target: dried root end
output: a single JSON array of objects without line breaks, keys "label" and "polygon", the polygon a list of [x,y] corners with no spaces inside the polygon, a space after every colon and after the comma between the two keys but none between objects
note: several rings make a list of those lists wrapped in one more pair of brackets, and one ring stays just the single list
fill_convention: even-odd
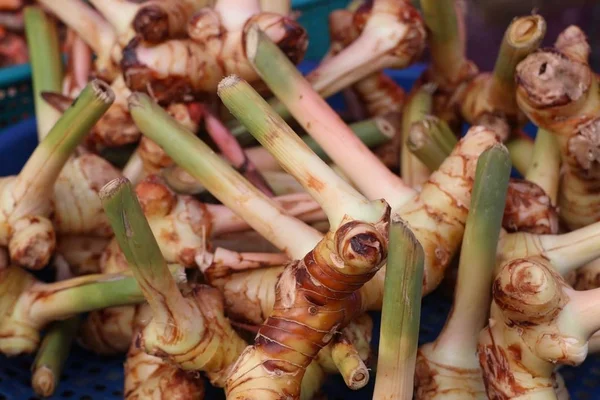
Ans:
[{"label": "dried root end", "polygon": [[32,387],[36,394],[43,397],[47,397],[51,396],[54,392],[56,387],[56,379],[54,374],[52,370],[45,366],[41,366],[35,370],[32,376]]},{"label": "dried root end", "polygon": [[580,99],[590,87],[593,77],[591,71],[587,65],[572,60],[560,53],[548,50],[532,53],[517,65],[516,75],[520,93],[519,99],[528,103],[534,108],[540,109],[565,105]]},{"label": "dried root end", "polygon": [[571,58],[583,63],[588,63],[591,49],[585,34],[580,28],[572,24],[559,34],[554,46],[557,50]]},{"label": "dried root end", "polygon": [[92,89],[96,97],[102,102],[108,104],[112,104],[115,99],[115,95],[112,89],[109,84],[103,81],[98,79],[94,79],[91,84]]},{"label": "dried root end", "polygon": [[12,261],[23,267],[34,270],[38,270],[44,268],[49,262],[53,254],[56,247],[56,236],[51,221],[43,217],[25,217],[20,219],[13,224],[13,234],[9,243],[9,251]]}]

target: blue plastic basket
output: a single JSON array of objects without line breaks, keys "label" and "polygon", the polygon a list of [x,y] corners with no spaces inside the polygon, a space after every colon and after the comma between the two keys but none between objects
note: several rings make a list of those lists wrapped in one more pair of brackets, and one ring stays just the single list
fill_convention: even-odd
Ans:
[{"label": "blue plastic basket", "polygon": [[31,84],[31,69],[29,64],[22,64],[0,69],[0,129],[1,129],[33,116],[34,112]]},{"label": "blue plastic basket", "polygon": [[[101,357],[74,346],[57,390],[52,399],[77,399],[82,400],[123,399],[123,357]],[[17,173],[30,155],[37,143],[35,119],[28,119],[0,133],[0,177]],[[30,367],[34,356],[7,358],[0,355],[0,400],[31,400],[38,399],[30,387]],[[573,400],[585,400],[600,399],[600,357],[592,355],[578,368],[564,367],[561,371]],[[441,289],[423,298],[419,341],[421,345],[436,339],[444,323],[450,307],[451,300]],[[354,392],[347,388],[340,376],[330,376],[324,388],[330,400],[366,400],[372,398],[375,376],[371,377],[370,384],[364,389]],[[390,76],[407,90],[423,70],[423,66],[419,65],[402,71],[389,71]],[[378,346],[380,314],[373,311],[374,327],[372,348],[377,352]],[[212,388],[207,384],[207,399],[224,399],[222,390]],[[332,105],[337,109],[344,107],[340,97],[331,98]],[[303,63],[299,69],[306,71],[313,67],[315,63]]]}]

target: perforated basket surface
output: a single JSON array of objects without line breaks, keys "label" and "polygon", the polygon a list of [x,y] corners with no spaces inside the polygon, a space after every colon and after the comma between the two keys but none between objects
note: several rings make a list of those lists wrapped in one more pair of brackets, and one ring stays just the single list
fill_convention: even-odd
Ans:
[{"label": "perforated basket surface", "polygon": [[[68,360],[58,388],[52,399],[109,400],[123,399],[123,367],[124,357],[101,357],[80,348],[75,345]],[[0,177],[17,173],[23,165],[35,147],[37,142],[35,120],[28,119],[0,133]],[[0,355],[0,400],[29,400],[38,399],[30,387],[30,367],[34,356],[23,356],[8,358]],[[566,367],[560,369],[573,400],[585,400],[600,399],[600,356],[590,355],[582,365],[576,368]],[[451,299],[442,285],[440,289],[423,299],[419,340],[419,344],[427,343],[435,339],[443,326],[450,307]],[[323,390],[330,400],[366,400],[372,398],[375,379],[374,373],[367,388],[354,392],[347,388],[340,376],[329,376]],[[423,65],[400,71],[389,71],[390,75],[407,90],[423,70]],[[372,348],[377,353],[379,335],[380,313],[373,312],[374,326]],[[207,392],[206,399],[224,399],[223,390],[212,388],[207,384]],[[339,96],[330,99],[334,108],[339,109],[343,106]],[[299,68],[305,72],[313,67],[315,63],[304,63]]]},{"label": "perforated basket surface", "polygon": [[[115,400],[123,398],[123,357],[100,357],[75,346],[68,360],[57,391],[50,399],[95,400]],[[32,400],[39,399],[32,390],[30,385],[32,356],[11,358],[0,356],[0,400]],[[578,368],[564,367],[561,371],[573,400],[591,400],[600,398],[600,358],[592,355]],[[439,291],[423,298],[419,344],[423,344],[434,340],[443,325],[450,306],[450,299]],[[328,400],[366,400],[372,398],[375,378],[373,375],[368,386],[360,391],[352,391],[346,387],[341,377],[332,375],[328,377],[324,390],[328,395]],[[222,390],[213,388],[207,383],[207,400],[219,400],[225,398]],[[373,348],[376,352],[379,333],[379,313],[371,313],[374,319]]]},{"label": "perforated basket surface", "polygon": [[27,118],[33,116],[34,112],[31,83],[31,69],[29,64],[23,64],[0,69],[0,130]]}]

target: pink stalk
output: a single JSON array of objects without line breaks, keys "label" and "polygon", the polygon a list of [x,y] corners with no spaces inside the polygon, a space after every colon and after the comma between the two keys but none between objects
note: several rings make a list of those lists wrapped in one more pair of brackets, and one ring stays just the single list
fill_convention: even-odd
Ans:
[{"label": "pink stalk", "polygon": [[102,74],[114,74],[114,65],[111,58],[111,53],[117,40],[115,33],[111,25],[96,11],[81,0],[38,0],[38,2],[53,13],[64,23],[71,28],[93,49],[97,56],[96,64]]},{"label": "pink stalk", "polygon": [[262,192],[269,197],[273,197],[274,193],[264,178],[230,131],[222,122],[209,111],[205,109],[205,126],[210,136],[220,150],[223,155],[232,165],[239,172]]},{"label": "pink stalk", "polygon": [[415,196],[416,192],[388,169],[379,160],[357,137],[287,58],[257,27],[253,26],[246,34],[246,55],[261,77],[273,92],[285,105],[294,117],[325,151],[331,158],[368,198],[373,199],[383,198],[394,208],[402,205]]},{"label": "pink stalk", "polygon": [[[287,214],[308,223],[325,221],[327,218],[320,206],[306,193],[296,193],[292,194],[279,196],[273,198],[281,209],[285,210]],[[250,229],[248,223],[228,208],[222,205],[205,204],[207,210],[212,216],[212,232],[214,236],[217,236],[232,232],[237,232]]]},{"label": "pink stalk", "polygon": [[66,96],[73,98],[77,97],[81,91],[86,85],[89,79],[90,73],[92,69],[92,53],[91,49],[79,35],[75,31],[70,29],[68,33],[68,37],[69,51],[66,72],[63,82],[62,93]]},{"label": "pink stalk", "polygon": [[283,253],[259,253],[237,252],[222,248],[218,248],[212,253],[205,252],[197,254],[196,258],[196,262],[202,272],[210,281],[224,277],[236,272],[240,272],[249,270],[269,267],[282,266],[290,262],[289,257]]}]

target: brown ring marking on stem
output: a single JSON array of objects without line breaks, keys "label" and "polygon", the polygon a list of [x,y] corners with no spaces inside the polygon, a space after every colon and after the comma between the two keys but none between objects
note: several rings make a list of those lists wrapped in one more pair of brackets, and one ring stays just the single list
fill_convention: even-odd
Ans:
[{"label": "brown ring marking on stem", "polygon": [[503,311],[513,324],[523,326],[534,326],[554,319],[562,310],[567,301],[562,292],[563,279],[555,272],[549,269],[543,259],[528,258],[524,259],[515,259],[504,265],[494,282],[492,288],[494,301]]},{"label": "brown ring marking on stem", "polygon": [[[511,369],[506,351],[501,347],[496,345],[493,333],[488,326],[482,333],[489,336],[491,345],[478,345],[478,355],[480,365],[483,371],[484,384],[488,395],[497,400],[509,400],[516,396],[527,393],[527,389],[518,383]],[[506,386],[510,392],[504,391]]]}]

